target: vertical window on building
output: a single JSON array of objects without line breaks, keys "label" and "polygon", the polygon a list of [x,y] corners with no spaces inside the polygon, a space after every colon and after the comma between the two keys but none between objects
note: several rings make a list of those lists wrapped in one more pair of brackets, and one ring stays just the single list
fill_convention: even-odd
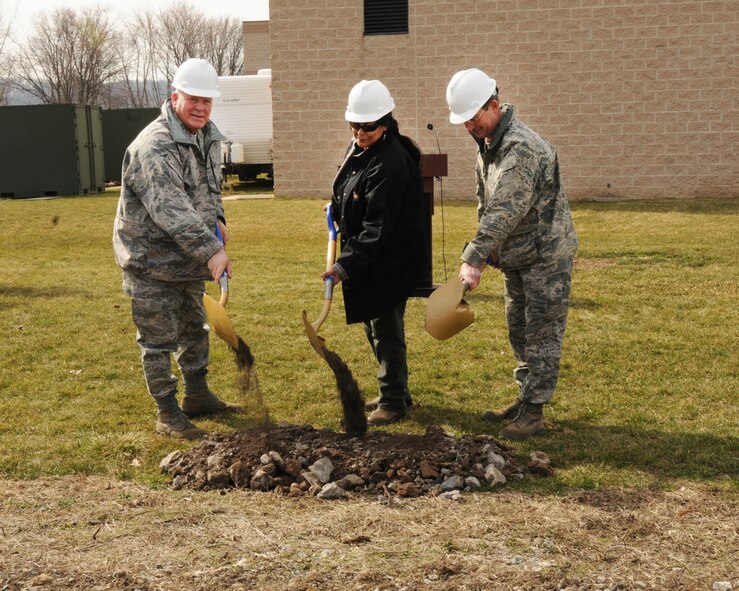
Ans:
[{"label": "vertical window on building", "polygon": [[364,35],[400,34],[408,33],[408,0],[364,0]]}]

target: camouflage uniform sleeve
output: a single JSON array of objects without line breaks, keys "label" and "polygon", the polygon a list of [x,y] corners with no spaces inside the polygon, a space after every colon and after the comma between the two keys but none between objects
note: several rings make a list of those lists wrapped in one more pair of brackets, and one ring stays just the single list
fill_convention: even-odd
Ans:
[{"label": "camouflage uniform sleeve", "polygon": [[[183,166],[176,146],[166,147],[154,145],[140,152],[127,180],[133,189],[154,223],[167,235],[173,239],[184,252],[198,262],[205,263],[222,247],[214,233],[214,229],[208,228],[194,207],[186,191],[183,172]],[[218,211],[223,215],[223,207],[219,202]]]},{"label": "camouflage uniform sleeve", "polygon": [[486,177],[483,158],[478,158],[477,172],[478,178],[479,221],[476,235],[465,249],[461,257],[463,261],[475,267],[481,267],[494,249],[500,244],[519,223],[534,204],[537,169],[537,157],[521,143],[512,147],[497,166],[488,166]]},{"label": "camouflage uniform sleeve", "polygon": [[486,202],[485,197],[485,185],[482,171],[482,167],[478,164],[476,167],[476,195],[478,202],[477,213],[478,223],[481,218],[484,211]]}]

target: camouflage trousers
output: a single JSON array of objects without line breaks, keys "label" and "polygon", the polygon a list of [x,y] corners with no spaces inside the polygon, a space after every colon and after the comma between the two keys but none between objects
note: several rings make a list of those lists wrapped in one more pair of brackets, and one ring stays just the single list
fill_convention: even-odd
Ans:
[{"label": "camouflage trousers", "polygon": [[176,393],[178,379],[172,374],[171,357],[172,353],[183,374],[187,375],[206,370],[209,362],[209,334],[206,325],[207,319],[202,301],[204,290],[204,281],[168,283],[128,276],[124,280],[124,291],[131,297],[132,317],[137,330],[137,342],[141,349],[141,358],[148,391],[155,400]]},{"label": "camouflage trousers", "polygon": [[529,403],[546,404],[552,398],[558,379],[561,351],[564,338],[570,295],[572,258],[546,265],[505,272],[505,310],[510,342],[517,362],[513,375],[520,387],[520,399]]}]

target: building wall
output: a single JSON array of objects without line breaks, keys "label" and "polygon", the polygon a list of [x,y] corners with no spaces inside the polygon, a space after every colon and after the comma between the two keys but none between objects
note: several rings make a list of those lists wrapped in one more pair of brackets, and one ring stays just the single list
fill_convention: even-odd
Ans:
[{"label": "building wall", "polygon": [[244,21],[243,26],[244,64],[242,73],[246,75],[249,74],[256,74],[258,70],[271,68],[270,33],[269,21]]},{"label": "building wall", "polygon": [[736,54],[739,5],[736,1],[661,0],[410,0],[409,35],[363,36],[363,2],[359,0],[270,0],[270,38],[273,80],[275,193],[282,196],[327,196],[339,161],[351,136],[343,115],[349,90],[359,79],[382,79],[393,95],[401,131],[415,138],[425,152],[437,152],[436,138],[426,125],[432,122],[442,152],[449,153],[449,176],[444,184],[445,198],[473,198],[474,145],[463,127],[449,124],[444,88],[456,70],[479,67],[497,79],[502,102],[514,103],[519,117],[558,148],[565,185],[570,198],[681,198],[707,196],[739,196],[739,166],[737,134],[739,119]]}]

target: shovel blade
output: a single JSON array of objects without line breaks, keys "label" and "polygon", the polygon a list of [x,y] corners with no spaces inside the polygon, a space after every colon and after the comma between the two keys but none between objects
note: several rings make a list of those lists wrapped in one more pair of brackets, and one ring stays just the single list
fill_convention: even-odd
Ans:
[{"label": "shovel blade", "polygon": [[302,316],[306,334],[311,345],[320,356],[325,358],[325,340],[317,334],[315,329],[308,319],[307,314],[304,310]]},{"label": "shovel blade", "polygon": [[463,298],[466,290],[465,285],[461,280],[455,278],[435,290],[427,300],[425,315],[425,328],[430,335],[439,340],[445,340],[459,333],[474,322],[474,314],[467,303]]},{"label": "shovel blade", "polygon": [[218,337],[227,342],[234,350],[238,350],[239,346],[239,340],[228,317],[224,307],[208,295],[204,293],[203,302],[209,323]]}]

